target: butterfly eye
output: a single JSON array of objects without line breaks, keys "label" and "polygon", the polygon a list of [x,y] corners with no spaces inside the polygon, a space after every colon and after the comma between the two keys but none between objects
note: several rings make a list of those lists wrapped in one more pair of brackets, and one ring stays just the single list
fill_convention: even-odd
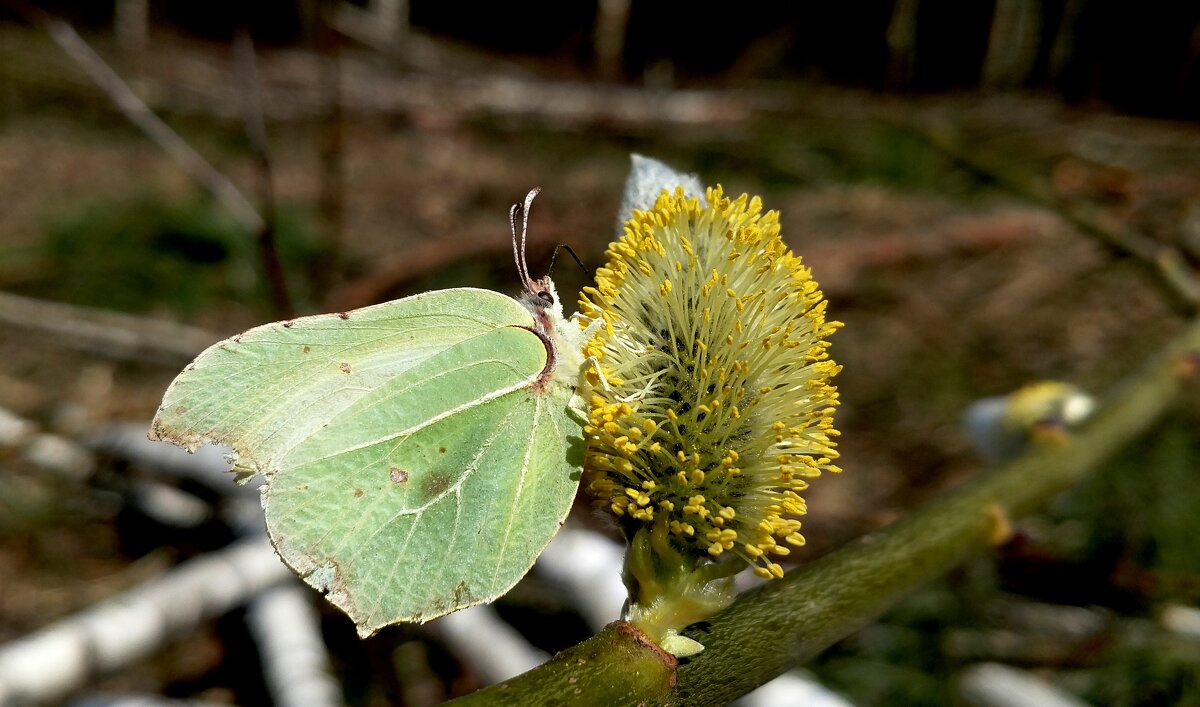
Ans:
[{"label": "butterfly eye", "polygon": [[548,305],[554,305],[554,297],[548,290],[542,290],[537,292],[538,299]]}]

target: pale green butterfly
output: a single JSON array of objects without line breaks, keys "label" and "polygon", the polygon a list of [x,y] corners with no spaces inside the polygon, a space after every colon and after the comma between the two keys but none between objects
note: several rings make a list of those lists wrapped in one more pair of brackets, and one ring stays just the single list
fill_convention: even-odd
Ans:
[{"label": "pale green butterfly", "polygon": [[[434,291],[349,312],[306,317],[260,326],[209,347],[167,389],[149,435],[194,450],[207,442],[232,446],[234,472],[264,475],[263,503],[268,533],[283,561],[353,619],[364,637],[393,622],[427,620],[501,596],[523,576],[560,527],[576,492],[584,458],[582,384],[584,332],[575,317],[566,320],[552,280],[530,278],[524,255],[529,210],[537,188],[509,211],[515,258],[524,291],[519,301],[492,291],[469,288]],[[516,224],[517,208],[523,209],[519,242]]]}]

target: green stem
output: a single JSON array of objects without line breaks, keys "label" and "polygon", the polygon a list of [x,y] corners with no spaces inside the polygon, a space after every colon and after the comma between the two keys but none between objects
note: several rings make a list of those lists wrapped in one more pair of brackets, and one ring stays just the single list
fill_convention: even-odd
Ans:
[{"label": "green stem", "polygon": [[487,706],[500,704],[523,705],[619,705],[636,704],[651,696],[668,695],[675,682],[676,659],[659,648],[638,630],[623,622],[615,622],[587,640],[563,651],[536,669],[502,683],[452,701],[456,707]]},{"label": "green stem", "polygon": [[1149,428],[1200,369],[1200,322],[1198,318],[1146,365],[1120,385],[1083,430],[1063,446],[1043,448],[966,485],[891,526],[745,594],[709,620],[682,633],[706,646],[704,651],[680,665],[674,689],[663,679],[645,680],[640,667],[658,659],[654,644],[645,641],[611,649],[613,626],[560,655],[548,664],[506,683],[474,693],[473,698],[527,704],[544,703],[563,683],[562,656],[586,652],[591,660],[571,674],[579,680],[617,681],[604,696],[604,704],[725,704],[817,654],[882,614],[916,587],[954,567],[968,555],[990,546],[1008,518],[1027,514],[1079,480]]}]

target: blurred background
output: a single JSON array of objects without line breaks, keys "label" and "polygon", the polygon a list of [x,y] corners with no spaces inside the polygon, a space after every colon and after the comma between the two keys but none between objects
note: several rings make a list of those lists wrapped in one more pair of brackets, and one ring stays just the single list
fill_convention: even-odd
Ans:
[{"label": "blurred background", "polygon": [[[515,293],[506,210],[533,186],[544,187],[531,216],[531,271],[544,272],[555,244],[567,243],[594,269],[614,232],[630,152],[645,153],[781,211],[784,237],[813,269],[845,329],[836,336],[843,475],[819,480],[811,492],[801,564],[882,526],[988,467],[970,447],[959,420],[972,401],[1045,379],[1068,381],[1100,396],[1180,328],[1200,300],[1192,283],[1200,252],[1200,3],[1111,0],[875,0],[857,3],[446,2],[390,0],[0,2],[0,423],[0,643],[13,640],[224,546],[242,531],[220,508],[227,498],[104,442],[118,426],[147,424],[171,378],[205,345],[254,325],[298,314],[345,310],[435,288],[474,285]],[[808,666],[814,679],[856,705],[963,704],[965,671],[982,663],[1004,663],[1093,705],[1200,704],[1200,639],[1192,612],[1200,596],[1200,407],[1194,396],[1149,436],[1037,515],[1020,522],[1011,541],[927,587]],[[314,600],[342,699],[351,705],[428,704],[477,688],[484,679],[434,628],[402,625],[360,642],[346,618]],[[272,700],[241,608],[208,622],[129,667],[90,678],[82,695],[153,694],[254,706]],[[578,609],[535,572],[495,608],[535,646],[552,653],[591,635]],[[577,293],[587,274],[561,260],[553,273],[565,300]],[[581,498],[575,521],[607,532]]]}]

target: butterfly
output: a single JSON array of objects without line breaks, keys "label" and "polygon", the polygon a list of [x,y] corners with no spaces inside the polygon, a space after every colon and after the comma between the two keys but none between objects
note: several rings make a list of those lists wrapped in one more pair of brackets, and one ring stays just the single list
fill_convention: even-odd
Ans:
[{"label": "butterfly", "polygon": [[243,477],[265,476],[262,499],[268,533],[280,557],[301,577],[349,615],[364,637],[396,621],[420,622],[494,599],[509,590],[526,572],[560,527],[575,495],[584,460],[583,346],[600,321],[585,332],[575,317],[566,320],[551,278],[531,279],[524,254],[529,212],[537,188],[509,212],[515,259],[523,290],[519,300],[484,289],[461,288],[433,291],[348,312],[317,315],[263,325],[213,345],[186,367],[168,388],[150,429],[150,439],[171,441],[192,451],[208,442],[231,446],[233,470]]}]

